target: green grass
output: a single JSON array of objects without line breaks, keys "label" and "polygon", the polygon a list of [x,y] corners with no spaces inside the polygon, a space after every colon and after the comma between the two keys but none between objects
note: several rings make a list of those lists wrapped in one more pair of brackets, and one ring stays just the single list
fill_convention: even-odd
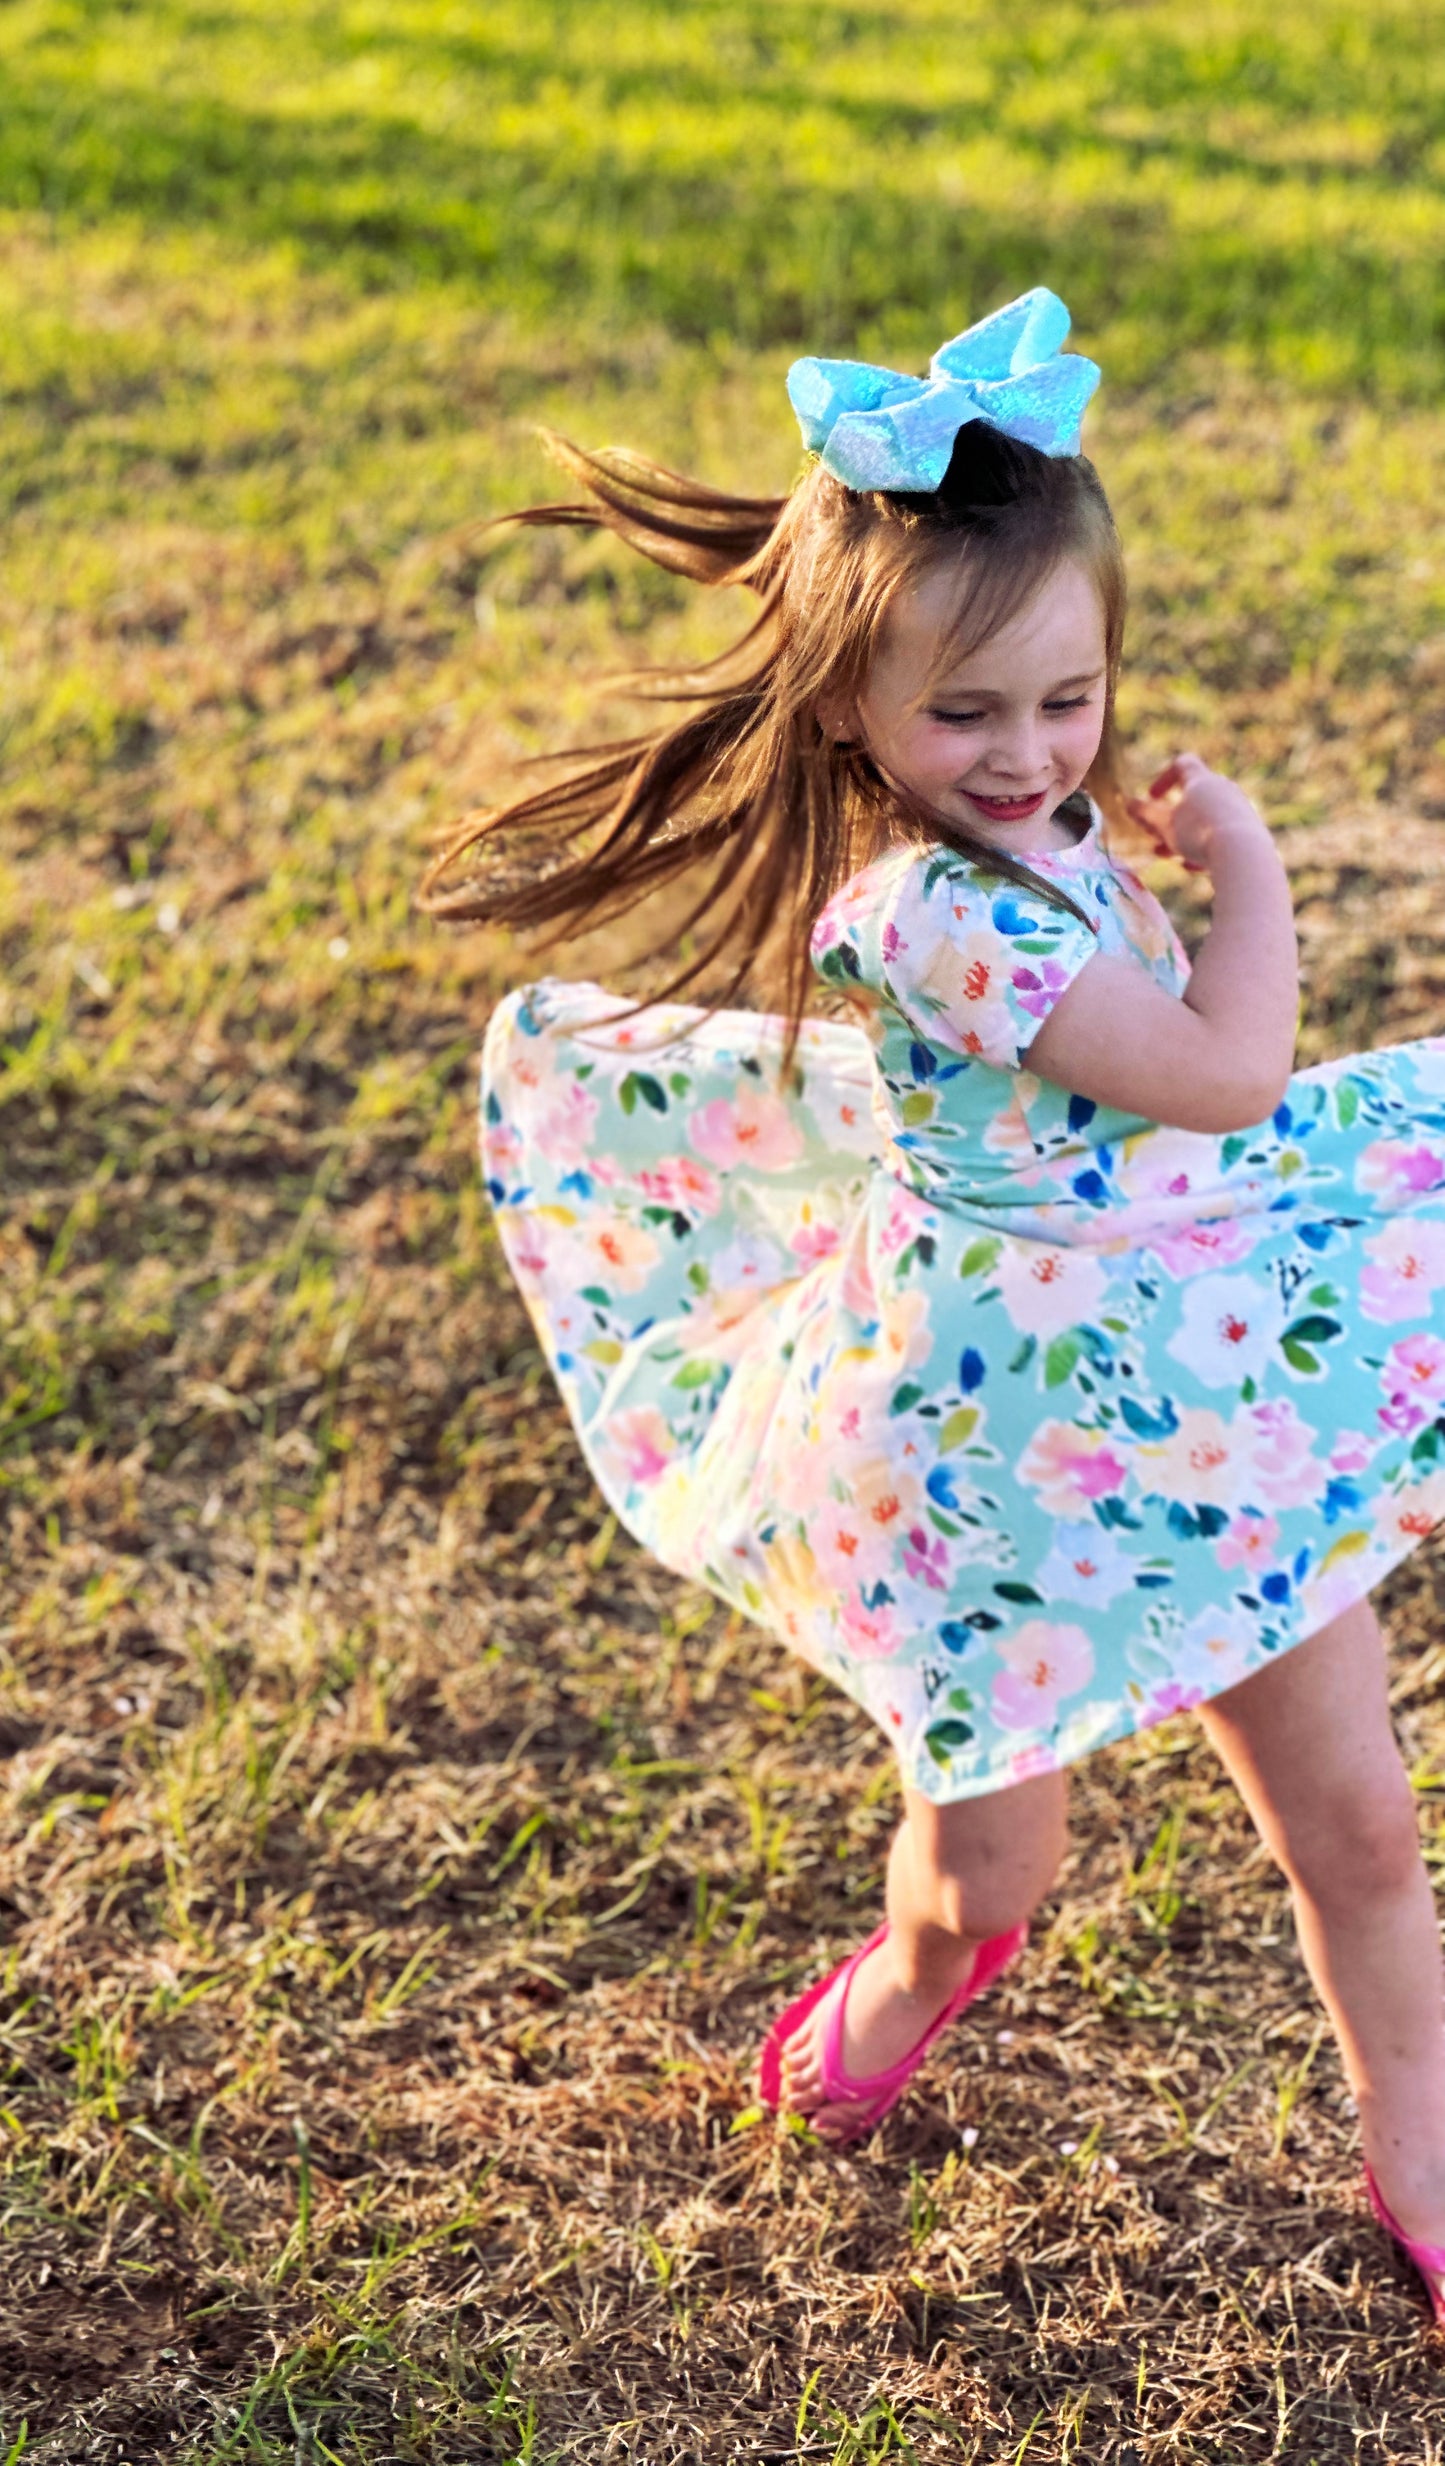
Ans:
[{"label": "green grass", "polygon": [[1433,393],[1441,328],[1445,78],[1437,9],[1409,0],[1268,10],[1248,5],[999,8],[990,0],[906,0],[860,8],[755,0],[469,7],[447,0],[277,8],[268,0],[219,8],[18,0],[0,36],[10,86],[0,128],[0,182],[8,198],[69,223],[125,216],[147,229],[221,229],[245,247],[280,246],[367,289],[447,284],[565,333],[655,322],[675,337],[755,346],[852,344],[861,334],[931,348],[941,305],[1011,293],[1048,271],[1126,380],[1159,374],[1181,350],[1204,344],[1314,384],[1369,383]]},{"label": "green grass", "polygon": [[[594,671],[716,647],[738,615],[579,537],[478,541],[475,522],[547,487],[531,423],[635,443],[727,483],[784,487],[798,460],[781,378],[800,346],[923,357],[946,333],[1035,280],[1060,289],[1106,375],[1088,433],[1124,525],[1135,589],[1125,715],[1143,771],[1183,738],[1240,773],[1284,827],[1306,935],[1306,1055],[1441,1027],[1445,993],[1445,584],[1441,567],[1443,12],[1419,7],[653,6],[102,6],[11,0],[0,23],[0,1819],[0,2461],[531,2464],[563,2458],[1116,2461],[1390,2460],[1438,2453],[1445,2419],[1415,2300],[1359,2209],[1350,2121],[1270,1874],[1187,1723],[1096,1760],[1079,1777],[1077,1847],[1023,1973],[866,2156],[843,2162],[744,2119],[751,2047],[781,1996],[873,1922],[895,1785],[862,1717],[630,1548],[587,1481],[489,1227],[472,1153],[476,1047],[491,999],[536,963],[492,934],[440,935],[408,908],[430,837],[522,756],[592,727]],[[1391,1590],[1398,1713],[1437,1865],[1444,1738],[1434,1556]],[[600,936],[545,964],[609,973],[623,946]]]}]

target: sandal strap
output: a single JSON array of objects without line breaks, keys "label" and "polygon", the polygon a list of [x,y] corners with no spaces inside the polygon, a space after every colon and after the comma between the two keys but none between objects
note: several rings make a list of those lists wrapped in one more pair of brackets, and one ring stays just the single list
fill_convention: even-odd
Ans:
[{"label": "sandal strap", "polygon": [[1422,2271],[1436,2275],[1445,2274],[1445,2246],[1428,2244],[1411,2237],[1389,2209],[1370,2164],[1366,2160],[1364,2169],[1370,2201],[1378,2221]]},{"label": "sandal strap", "polygon": [[855,1970],[868,1955],[886,1940],[889,1930],[887,1922],[843,1964],[829,2002],[822,2053],[822,2090],[827,2101],[878,2104],[881,2112],[897,2098],[941,2032],[992,1980],[1022,1946],[1028,1929],[1021,1926],[1002,1936],[979,1942],[967,1976],[913,2046],[891,2068],[857,2080],[843,2068],[842,2049],[847,1997]]}]

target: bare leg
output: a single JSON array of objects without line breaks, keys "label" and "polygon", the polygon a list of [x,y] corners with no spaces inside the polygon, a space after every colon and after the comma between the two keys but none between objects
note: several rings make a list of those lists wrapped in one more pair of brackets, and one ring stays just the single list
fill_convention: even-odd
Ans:
[{"label": "bare leg", "polygon": [[[905,1790],[906,1815],[891,1844],[887,1881],[888,1938],[855,1971],[846,2006],[842,2058],[846,2071],[863,2079],[900,2061],[963,1982],[979,1942],[1006,1932],[1032,1914],[1056,1873],[1065,1842],[1066,1775],[1056,1772],[944,1807]],[[847,2127],[857,2111],[848,2104],[822,2105],[821,2055],[826,2009],[819,2007],[782,2051],[782,2088],[789,2108],[807,2115],[824,2138]]]},{"label": "bare leg", "polygon": [[1199,1715],[1264,1839],[1290,1881],[1301,1953],[1336,2030],[1345,2070],[1358,2105],[1363,2145],[1390,2208],[1410,2234],[1445,2244],[1445,2001],[1438,1922],[1420,1849],[1415,1801],[1400,1760],[1389,1713],[1383,1640],[1372,1607],[1363,1602],[1265,1668],[1200,1708]]}]

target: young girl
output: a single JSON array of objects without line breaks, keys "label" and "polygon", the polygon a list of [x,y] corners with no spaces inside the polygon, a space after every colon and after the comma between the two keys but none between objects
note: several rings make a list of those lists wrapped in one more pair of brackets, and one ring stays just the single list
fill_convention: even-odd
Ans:
[{"label": "young girl", "polygon": [[[941,2031],[1017,1952],[1064,1848],[1067,1766],[1109,1741],[1194,1708],[1291,1885],[1304,1958],[1334,2024],[1359,2111],[1370,2199],[1445,2311],[1445,2018],[1437,1928],[1368,1593],[1445,1515],[1445,1038],[1291,1074],[1298,973],[1287,885],[1267,827],[1243,791],[1185,752],[1132,804],[1121,793],[1112,719],[1126,596],[1115,529],[1077,428],[1098,371],[1061,349],[1068,313],[1036,290],[947,345],[923,381],[855,363],[798,362],[788,380],[810,459],[785,502],[724,496],[632,456],[553,445],[587,497],[514,519],[605,525],[664,567],[759,594],[759,622],[728,657],[666,683],[689,711],[464,829],[431,878],[431,906],[449,915],[592,928],[707,859],[705,947],[642,1008],[591,984],[544,979],[499,1004],[485,1040],[484,1159],[502,1240],[595,1477],[618,1518],[669,1567],[711,1588],[839,1683],[879,1722],[899,1761],[905,1812],[888,1859],[886,1924],[775,2022],[760,2060],[760,2093],[838,2141],[872,2129]],[[1104,820],[1128,812],[1213,886],[1212,923],[1191,971],[1160,906],[1105,845]],[[725,1002],[775,933],[785,934],[786,1009],[765,1014],[673,1000],[708,965],[731,960]],[[854,1004],[860,1023],[804,1016],[809,968]],[[481,879],[441,893],[440,870],[480,846]]]}]

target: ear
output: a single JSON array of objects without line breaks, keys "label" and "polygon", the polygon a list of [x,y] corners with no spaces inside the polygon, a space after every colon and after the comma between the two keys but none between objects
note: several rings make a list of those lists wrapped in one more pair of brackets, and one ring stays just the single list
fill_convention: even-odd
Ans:
[{"label": "ear", "polygon": [[841,696],[825,695],[819,697],[814,706],[815,715],[826,736],[839,746],[858,741],[864,733],[855,703]]}]

